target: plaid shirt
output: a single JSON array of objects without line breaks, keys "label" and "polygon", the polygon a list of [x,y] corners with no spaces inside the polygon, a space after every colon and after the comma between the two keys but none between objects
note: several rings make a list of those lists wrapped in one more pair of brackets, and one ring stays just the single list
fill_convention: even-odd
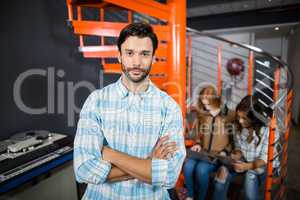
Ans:
[{"label": "plaid shirt", "polygon": [[[151,83],[146,91],[136,95],[127,90],[122,83],[121,78],[116,82],[100,90],[94,91],[85,102],[81,111],[74,143],[74,169],[77,182],[87,182],[88,186],[83,199],[120,200],[124,199],[129,200],[142,200],[151,199],[156,200],[169,199],[167,189],[174,187],[180,172],[185,156],[185,150],[183,134],[183,127],[182,114],[180,108],[174,100]],[[107,177],[111,169],[111,164],[101,158],[101,148],[106,142],[110,148],[120,151],[139,158],[146,159],[151,153],[158,139],[166,134],[170,134],[170,140],[175,141],[179,149],[172,157],[167,160],[157,159],[152,159],[152,184],[148,184],[136,179],[117,182],[107,182]]]},{"label": "plaid shirt", "polygon": [[[253,133],[254,135],[253,139],[249,144],[247,140],[248,134],[248,129],[244,128],[242,130],[241,134],[234,134],[234,139],[235,149],[237,149],[241,150],[244,159],[248,162],[252,162],[258,159],[264,160],[267,164],[268,160],[268,154],[269,134],[269,127],[262,127],[260,130],[260,135],[261,139],[259,144],[257,145],[258,141],[259,143],[259,138],[257,137],[255,133]],[[279,162],[278,157],[273,162],[273,167],[276,167],[275,168],[279,166]],[[277,141],[279,137],[279,134],[276,130],[275,135],[275,141]],[[278,154],[277,153],[276,148],[274,148],[274,155]]]}]

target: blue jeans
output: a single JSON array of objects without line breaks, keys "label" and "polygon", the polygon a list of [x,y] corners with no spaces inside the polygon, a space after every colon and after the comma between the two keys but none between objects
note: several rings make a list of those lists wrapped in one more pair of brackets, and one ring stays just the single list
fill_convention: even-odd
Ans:
[{"label": "blue jeans", "polygon": [[219,166],[215,164],[212,164],[207,162],[194,160],[192,159],[186,159],[183,169],[185,178],[185,182],[188,192],[188,197],[194,198],[194,190],[195,184],[194,182],[196,177],[197,185],[199,188],[199,200],[203,200],[205,199],[208,187],[209,180],[209,176],[211,172],[215,172],[218,168]]},{"label": "blue jeans", "polygon": [[235,172],[228,172],[227,178],[222,182],[221,183],[220,181],[216,179],[215,178],[214,183],[213,200],[226,200],[227,198],[227,194],[230,183],[230,182],[236,174]]},{"label": "blue jeans", "polygon": [[[259,198],[259,186],[260,184],[264,184],[266,176],[266,170],[261,171],[263,172],[258,173],[257,171],[253,170],[247,170],[249,171],[244,172],[244,176],[245,176],[243,188],[244,188],[245,195],[245,199],[248,200],[258,200]],[[227,177],[225,184],[215,180],[214,185],[214,190],[213,199],[216,200],[226,200],[227,198],[227,192],[229,187],[230,181],[239,173],[234,172],[230,172]]]}]

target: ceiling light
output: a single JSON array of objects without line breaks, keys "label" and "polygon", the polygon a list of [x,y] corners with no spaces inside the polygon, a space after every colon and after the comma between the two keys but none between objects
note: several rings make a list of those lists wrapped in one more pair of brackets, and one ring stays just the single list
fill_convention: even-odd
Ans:
[{"label": "ceiling light", "polygon": [[268,0],[268,2],[271,2],[273,0]]},{"label": "ceiling light", "polygon": [[280,29],[280,28],[278,26],[273,29],[277,31]]},{"label": "ceiling light", "polygon": [[248,8],[248,4],[244,4],[243,6],[244,8]]}]

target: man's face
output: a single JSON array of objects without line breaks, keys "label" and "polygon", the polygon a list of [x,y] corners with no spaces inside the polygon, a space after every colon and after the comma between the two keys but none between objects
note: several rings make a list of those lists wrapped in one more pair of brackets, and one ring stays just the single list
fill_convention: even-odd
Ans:
[{"label": "man's face", "polygon": [[123,43],[121,46],[121,53],[119,53],[119,55],[118,59],[121,64],[123,73],[126,75],[127,79],[133,82],[137,83],[141,82],[147,77],[150,72],[152,63],[154,59],[153,58],[153,48],[151,39],[149,37],[141,38],[134,36],[129,36]]}]

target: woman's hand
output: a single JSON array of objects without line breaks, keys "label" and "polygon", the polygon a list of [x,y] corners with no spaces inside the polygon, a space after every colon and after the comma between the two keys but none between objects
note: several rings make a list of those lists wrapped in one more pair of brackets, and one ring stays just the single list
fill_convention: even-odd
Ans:
[{"label": "woman's hand", "polygon": [[194,145],[190,148],[191,150],[196,152],[200,152],[201,150],[202,149],[200,144],[196,144]]},{"label": "woman's hand", "polygon": [[223,151],[219,152],[220,157],[221,156],[225,156],[223,157],[227,156],[227,153],[225,151]]},{"label": "woman's hand", "polygon": [[242,153],[240,151],[234,150],[230,155],[231,158],[236,161],[240,160],[242,156]]},{"label": "woman's hand", "polygon": [[248,163],[240,161],[236,161],[238,162],[233,163],[233,167],[236,172],[241,173],[246,171],[252,169],[252,163]]}]

